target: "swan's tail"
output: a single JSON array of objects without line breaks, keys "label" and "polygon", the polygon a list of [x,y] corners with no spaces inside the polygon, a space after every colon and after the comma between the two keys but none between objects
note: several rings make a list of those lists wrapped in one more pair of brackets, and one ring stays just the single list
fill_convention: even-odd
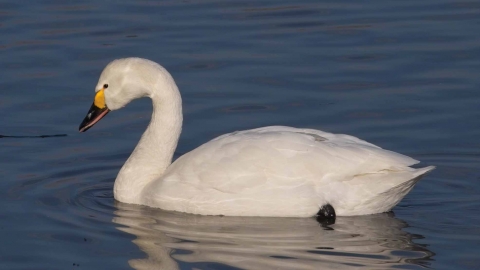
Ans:
[{"label": "swan's tail", "polygon": [[397,203],[395,203],[395,205],[405,196],[422,177],[427,173],[435,169],[435,166],[428,166],[428,167],[417,169],[413,172],[413,177],[379,194],[380,195],[386,196],[390,196],[395,194],[400,195],[402,195],[399,199]]},{"label": "swan's tail", "polygon": [[413,177],[397,185],[382,192],[375,197],[373,201],[383,202],[384,208],[381,212],[385,212],[389,211],[403,199],[411,190],[420,179],[427,173],[435,169],[435,166],[428,166],[428,167],[417,169],[413,173]]},{"label": "swan's tail", "polygon": [[429,167],[419,168],[421,169],[416,169],[414,175],[415,173],[415,177],[422,176],[431,171],[435,169],[437,167],[433,166],[427,166]]},{"label": "swan's tail", "polygon": [[357,176],[353,179],[353,183],[357,182],[358,186],[368,186],[368,189],[361,189],[355,188],[351,190],[355,193],[356,200],[352,200],[351,205],[344,205],[341,213],[336,215],[359,215],[372,214],[390,211],[393,207],[399,203],[403,198],[425,174],[436,168],[433,166],[417,169],[409,168],[409,170],[400,170],[384,171],[380,173],[365,174]]}]

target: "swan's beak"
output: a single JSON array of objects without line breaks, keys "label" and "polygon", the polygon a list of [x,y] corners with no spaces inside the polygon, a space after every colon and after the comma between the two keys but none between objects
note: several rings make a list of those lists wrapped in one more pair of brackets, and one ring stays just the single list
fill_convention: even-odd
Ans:
[{"label": "swan's beak", "polygon": [[86,116],[82,122],[79,127],[79,132],[84,132],[90,128],[95,124],[102,118],[110,111],[106,105],[105,102],[104,94],[104,90],[103,89],[99,91],[98,91],[95,96],[94,102],[90,108]]}]

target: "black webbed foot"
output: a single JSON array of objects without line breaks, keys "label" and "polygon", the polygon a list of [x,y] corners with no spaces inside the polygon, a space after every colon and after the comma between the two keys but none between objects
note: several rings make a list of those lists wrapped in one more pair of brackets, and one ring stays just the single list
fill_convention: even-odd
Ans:
[{"label": "black webbed foot", "polygon": [[336,216],[334,208],[329,204],[324,204],[317,213],[316,219],[319,223],[323,224],[330,225],[335,223]]}]

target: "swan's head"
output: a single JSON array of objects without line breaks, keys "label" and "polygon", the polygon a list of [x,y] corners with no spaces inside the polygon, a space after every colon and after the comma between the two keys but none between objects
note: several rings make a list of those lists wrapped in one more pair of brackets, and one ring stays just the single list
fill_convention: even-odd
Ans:
[{"label": "swan's head", "polygon": [[80,124],[79,131],[84,132],[94,125],[110,111],[119,109],[123,107],[134,99],[149,96],[151,97],[154,93],[154,89],[158,87],[158,84],[165,83],[174,83],[169,73],[162,67],[156,63],[147,59],[135,58],[126,58],[113,61],[106,66],[101,75],[95,89],[95,94],[94,101],[83,122]]}]

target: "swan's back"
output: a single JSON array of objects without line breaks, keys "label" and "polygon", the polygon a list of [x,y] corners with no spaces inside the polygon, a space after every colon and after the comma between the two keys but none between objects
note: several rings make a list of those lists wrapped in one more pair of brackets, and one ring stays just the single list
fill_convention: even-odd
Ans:
[{"label": "swan's back", "polygon": [[352,215],[369,214],[388,211],[402,199],[418,180],[420,176],[433,168],[415,169],[408,167],[419,162],[403,155],[386,150],[354,137],[346,135],[338,135],[310,129],[300,129],[288,127],[274,126],[225,134],[182,156],[169,167],[163,176],[147,185],[141,197],[140,203],[169,210],[173,210],[199,214],[245,216],[314,216],[323,205],[328,204],[333,206],[337,215]]}]

